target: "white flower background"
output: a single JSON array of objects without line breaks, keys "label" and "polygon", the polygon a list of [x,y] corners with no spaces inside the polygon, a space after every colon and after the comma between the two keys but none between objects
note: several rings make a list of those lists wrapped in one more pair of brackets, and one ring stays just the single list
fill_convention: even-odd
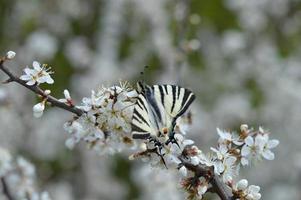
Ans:
[{"label": "white flower background", "polygon": [[[192,104],[193,126],[188,134],[203,151],[208,151],[217,143],[216,127],[237,130],[242,122],[256,127],[260,125],[270,130],[272,137],[280,140],[280,145],[274,151],[276,155],[275,160],[270,162],[258,163],[255,167],[243,169],[241,176],[253,184],[261,186],[262,200],[301,199],[299,188],[301,181],[301,153],[299,128],[301,117],[301,2],[297,0],[225,0],[203,1],[191,0],[187,5],[182,1],[160,0],[145,1],[139,0],[88,1],[70,0],[36,0],[28,1],[16,0],[0,2],[0,48],[2,56],[9,50],[14,50],[17,54],[16,58],[7,64],[16,73],[21,75],[24,68],[31,65],[33,60],[49,64],[55,72],[52,76],[55,81],[49,88],[54,96],[63,98],[63,90],[67,87],[78,104],[83,96],[90,96],[91,90],[101,85],[109,86],[122,80],[128,80],[133,84],[142,77],[148,84],[173,83],[190,88],[196,95],[196,101]],[[100,156],[81,145],[71,151],[64,146],[68,135],[63,128],[64,122],[71,118],[71,114],[57,108],[47,109],[42,118],[33,118],[32,113],[32,106],[38,102],[34,95],[29,91],[16,84],[0,85],[0,145],[11,152],[13,156],[20,155],[35,164],[40,191],[47,190],[52,199],[76,200],[117,199],[137,199],[141,200],[168,199],[183,199],[183,194],[177,186],[177,179],[171,174],[150,170],[145,163],[128,161],[128,152],[121,153],[114,156]],[[141,77],[140,73],[146,64],[150,66]],[[0,73],[1,80],[5,80],[5,75]]]}]

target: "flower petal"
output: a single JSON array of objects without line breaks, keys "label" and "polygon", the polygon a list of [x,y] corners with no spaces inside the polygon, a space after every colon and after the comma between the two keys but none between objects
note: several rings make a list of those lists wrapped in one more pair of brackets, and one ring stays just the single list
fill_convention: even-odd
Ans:
[{"label": "flower petal", "polygon": [[29,80],[26,84],[30,86],[34,85],[36,82],[35,80]]},{"label": "flower petal", "polygon": [[31,76],[26,74],[27,75],[22,75],[21,74],[20,79],[26,81],[33,79],[32,78]]},{"label": "flower petal", "polygon": [[33,73],[33,70],[27,67],[23,70],[27,75],[29,75]]},{"label": "flower petal", "polygon": [[247,158],[243,157],[241,159],[241,163],[244,167],[245,166],[249,165],[249,160]]},{"label": "flower petal", "polygon": [[250,146],[249,148],[247,145],[244,145],[241,150],[241,155],[244,156],[248,156],[251,152]]},{"label": "flower petal", "polygon": [[262,154],[263,157],[268,160],[274,160],[275,156],[273,152],[269,150],[265,150]]},{"label": "flower petal", "polygon": [[272,139],[274,140],[269,140],[267,144],[267,148],[271,149],[276,147],[277,145],[278,147],[279,141],[280,140]]},{"label": "flower petal", "polygon": [[250,185],[248,189],[249,192],[252,193],[258,193],[260,191],[260,187],[255,185]]},{"label": "flower petal", "polygon": [[254,141],[253,137],[249,136],[246,138],[245,139],[245,143],[249,146],[253,146],[254,145]]},{"label": "flower petal", "polygon": [[37,71],[41,71],[42,70],[40,66],[40,63],[36,61],[33,61],[33,68]]},{"label": "flower petal", "polygon": [[236,161],[237,160],[236,157],[232,156],[228,156],[230,157],[225,158],[225,163],[227,166],[231,166],[234,165],[234,164]]},{"label": "flower petal", "polygon": [[214,169],[215,173],[219,174],[218,175],[222,173],[223,171],[224,173],[225,167],[221,161],[216,161],[214,164]]},{"label": "flower petal", "polygon": [[240,190],[245,190],[246,189],[248,185],[248,181],[245,179],[241,179],[236,185],[237,189]]},{"label": "flower petal", "polygon": [[49,74],[47,77],[46,75],[46,83],[51,84],[55,83],[54,82],[54,81]]},{"label": "flower petal", "polygon": [[185,177],[186,175],[187,177],[187,168],[184,166],[182,166],[179,170],[180,174]]}]

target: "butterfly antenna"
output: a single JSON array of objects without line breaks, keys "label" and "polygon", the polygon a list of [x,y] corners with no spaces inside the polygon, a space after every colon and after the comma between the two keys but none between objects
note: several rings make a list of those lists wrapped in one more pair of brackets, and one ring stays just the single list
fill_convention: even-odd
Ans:
[{"label": "butterfly antenna", "polygon": [[146,76],[144,76],[146,72],[147,69],[148,71],[149,66],[144,66],[143,71],[140,72],[141,80],[143,80],[144,83],[145,77]]},{"label": "butterfly antenna", "polygon": [[150,67],[148,66],[144,66],[144,67],[143,71],[140,72],[141,78],[139,82],[138,80],[137,87],[137,91],[141,93],[145,93],[145,89],[146,85],[145,80],[144,74],[145,76],[145,71]]}]

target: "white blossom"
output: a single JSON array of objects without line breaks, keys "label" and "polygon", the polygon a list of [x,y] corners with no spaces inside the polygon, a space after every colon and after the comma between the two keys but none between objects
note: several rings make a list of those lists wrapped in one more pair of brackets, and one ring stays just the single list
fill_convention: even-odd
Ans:
[{"label": "white blossom", "polygon": [[24,70],[25,74],[20,77],[20,79],[26,81],[27,86],[28,85],[31,85],[38,84],[38,85],[42,83],[53,84],[54,82],[50,75],[53,72],[49,72],[50,68],[47,68],[47,65],[43,64],[42,68],[40,64],[40,63],[36,61],[33,61],[33,68],[26,67]]},{"label": "white blossom", "polygon": [[231,132],[224,131],[218,128],[217,127],[217,132],[219,136],[220,137],[218,142],[221,144],[221,143],[225,143],[226,144],[230,142],[232,142],[237,145],[239,146],[243,144],[242,140],[241,142],[239,136],[234,133],[229,133]]},{"label": "white blossom", "polygon": [[251,185],[250,185],[247,190],[247,194],[246,199],[249,200],[259,200],[261,198],[261,194],[259,193],[260,189],[260,187],[259,186]]},{"label": "white blossom", "polygon": [[216,165],[214,166],[219,166],[218,172],[219,171],[221,172],[223,177],[223,180],[226,184],[229,181],[231,181],[233,177],[237,175],[237,165],[235,164],[237,159],[236,158],[236,157],[231,156],[224,158],[222,165]]},{"label": "white blossom", "polygon": [[[134,146],[134,142],[130,135],[131,131],[131,123],[130,125],[135,99],[131,97],[137,94],[127,86],[128,85],[123,83],[119,86],[115,86],[108,88],[103,87],[97,90],[92,90],[90,97],[83,98],[81,105],[76,107],[85,111],[85,113],[78,118],[66,123],[65,127],[71,137],[67,139],[65,143],[69,148],[73,148],[75,144],[82,140],[86,142],[91,149],[99,152],[99,154],[110,154],[121,151],[123,149],[130,146]],[[65,99],[61,100],[62,102],[66,102],[71,99],[69,92],[64,91]]]},{"label": "white blossom", "polygon": [[217,149],[212,147],[211,148],[212,151],[216,153],[217,157],[217,159],[221,160],[229,156],[230,154],[228,152],[228,147],[226,145],[222,144],[220,145],[219,145]]},{"label": "white blossom", "polygon": [[261,187],[253,185],[248,186],[248,181],[245,179],[243,179],[239,181],[232,187],[233,192],[235,195],[240,197],[240,199],[249,200],[258,200],[261,198],[261,194],[259,192]]},{"label": "white blossom", "polygon": [[275,155],[274,154],[274,153],[270,150],[276,147],[277,145],[278,147],[279,141],[275,139],[271,140],[269,140],[267,133],[266,135],[262,136],[265,137],[266,137],[266,142],[264,146],[262,151],[262,155],[265,159],[270,160],[274,160]]},{"label": "white blossom", "polygon": [[267,134],[261,135],[263,134],[259,134],[255,136],[255,140],[252,136],[248,136],[245,140],[245,144],[242,148],[241,152],[242,158],[241,163],[242,161],[242,165],[248,165],[251,160],[260,160],[262,157],[268,160],[273,160],[274,158],[274,153],[270,150],[276,147],[279,143],[279,141],[277,140],[269,140],[269,138]]}]

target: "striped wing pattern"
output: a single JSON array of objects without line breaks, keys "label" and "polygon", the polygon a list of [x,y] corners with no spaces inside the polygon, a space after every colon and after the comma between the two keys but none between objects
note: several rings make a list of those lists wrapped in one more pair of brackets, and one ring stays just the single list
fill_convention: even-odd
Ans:
[{"label": "striped wing pattern", "polygon": [[155,85],[151,88],[153,88],[156,99],[156,100],[161,102],[164,106],[165,110],[171,117],[176,118],[182,115],[188,108],[195,98],[195,95],[189,90],[178,86],[172,85]]},{"label": "striped wing pattern", "polygon": [[132,121],[132,126],[133,138],[136,139],[144,139],[151,135],[149,134],[154,134],[153,131],[155,130],[151,121],[151,115],[149,105],[147,102],[146,98],[141,94],[139,94],[134,110]]},{"label": "striped wing pattern", "polygon": [[141,94],[139,94],[137,102],[134,108],[133,118],[132,123],[132,135],[134,139],[145,139],[152,135],[157,136],[160,130],[164,127],[170,128],[172,131],[176,119],[183,114],[188,108],[195,98],[195,95],[189,90],[178,86],[172,85],[154,85],[152,86],[146,86]]}]

